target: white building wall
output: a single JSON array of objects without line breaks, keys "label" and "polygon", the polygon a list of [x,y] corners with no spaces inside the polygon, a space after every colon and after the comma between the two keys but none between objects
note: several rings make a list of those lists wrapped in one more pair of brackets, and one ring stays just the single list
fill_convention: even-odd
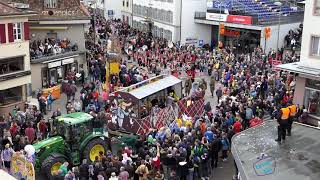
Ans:
[{"label": "white building wall", "polygon": [[122,4],[124,1],[124,5],[123,7],[123,3],[121,7],[123,8],[121,8],[122,20],[124,17],[126,22],[128,20],[127,24],[128,23],[131,27],[132,25],[132,6],[133,0],[121,0],[123,1]]},{"label": "white building wall", "polygon": [[[163,29],[166,31],[171,31],[172,35],[172,39],[169,39],[170,41],[175,42],[180,41],[180,16],[181,0],[172,0],[172,2],[165,2],[157,0],[133,0],[133,5],[137,5],[154,8],[159,10],[170,11],[172,12],[172,22],[167,22],[161,21],[157,19],[152,18],[153,23],[154,21],[154,26],[155,26],[159,29]],[[133,21],[137,21],[140,23],[144,23],[145,17],[143,16],[137,15],[133,12]]]},{"label": "white building wall", "polygon": [[181,35],[181,44],[185,44],[187,38],[197,39],[199,42],[199,40],[203,40],[204,44],[210,44],[211,40],[211,27],[213,26],[196,23],[194,21],[194,15],[195,11],[205,12],[207,8],[207,1],[205,0],[183,0],[182,4]]},{"label": "white building wall", "polygon": [[[106,19],[110,19],[114,18],[117,19],[121,19],[122,17],[121,8],[122,10],[122,5],[123,1],[121,0],[105,0],[104,3],[105,17]],[[114,14],[113,17],[109,17],[108,14],[108,10],[113,10]]]},{"label": "white building wall", "polygon": [[[278,38],[278,34],[279,26],[277,25],[272,25],[274,26],[269,26],[271,29],[271,34],[269,39],[267,40],[266,45],[266,52],[269,52],[270,49],[272,49],[276,50],[277,48]],[[290,30],[294,30],[298,28],[301,23],[300,22],[298,23],[288,24],[284,24],[280,25],[279,42],[278,47],[280,48],[284,46],[285,40],[284,42],[284,37],[287,35]],[[264,29],[262,29],[261,32],[261,38],[260,45],[264,50],[265,46],[265,42]]]},{"label": "white building wall", "polygon": [[304,22],[303,27],[302,43],[301,52],[301,56],[300,61],[304,64],[302,65],[320,69],[320,61],[319,57],[316,57],[310,56],[311,46],[311,36],[320,36],[320,28],[319,30],[320,24],[320,16],[316,16],[313,14],[314,4],[312,3],[316,2],[312,0],[308,0],[305,4]]}]

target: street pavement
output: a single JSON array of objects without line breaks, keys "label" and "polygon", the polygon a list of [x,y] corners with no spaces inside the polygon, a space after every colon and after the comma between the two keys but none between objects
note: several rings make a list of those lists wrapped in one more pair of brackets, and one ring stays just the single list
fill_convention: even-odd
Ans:
[{"label": "street pavement", "polygon": [[[227,161],[223,162],[220,160],[218,164],[218,168],[214,169],[213,173],[210,179],[211,180],[231,180],[234,174],[235,174],[235,170],[233,158],[231,153],[229,153],[229,157]],[[210,102],[211,105],[214,111],[216,104],[217,106],[217,100],[216,96],[212,97],[210,91],[209,84],[210,78],[206,73],[200,74],[198,72],[196,79],[199,79],[203,78],[207,81],[208,87],[205,94],[205,102]],[[53,110],[55,110],[59,108],[61,109],[62,113],[66,113],[66,108],[67,98],[65,94],[62,94],[60,99],[55,100],[53,104]],[[186,74],[187,73],[182,72],[180,77],[178,77],[185,81],[187,76]],[[78,90],[76,94],[76,98],[80,98],[80,93],[81,87],[78,87]],[[51,117],[52,113],[53,112],[47,112],[49,113],[45,116],[47,117]],[[126,62],[130,65],[137,65],[136,63],[130,62]],[[41,177],[39,177],[36,179],[45,180],[45,178]],[[127,59],[125,55],[121,57],[126,60]],[[156,76],[154,74],[150,74],[150,77]],[[216,88],[221,85],[217,83],[216,84]]]}]

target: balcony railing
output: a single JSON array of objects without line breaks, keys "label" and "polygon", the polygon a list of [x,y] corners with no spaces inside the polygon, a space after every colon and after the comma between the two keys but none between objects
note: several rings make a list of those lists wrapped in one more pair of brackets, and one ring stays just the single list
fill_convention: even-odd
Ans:
[{"label": "balcony railing", "polygon": [[17,78],[29,75],[31,75],[31,71],[30,70],[28,71],[18,71],[5,74],[0,75],[0,82],[8,80]]},{"label": "balcony railing", "polygon": [[[271,17],[264,19],[260,17],[260,18],[256,15],[247,15],[247,16],[251,16],[253,20],[252,19],[252,24],[255,25],[268,25],[283,24],[294,23],[298,22],[302,22],[304,17],[302,13],[295,13],[297,14],[293,14],[285,16],[278,14],[278,16]],[[205,20],[206,20],[206,12],[195,12],[194,17],[194,19]],[[242,15],[246,16],[245,14],[238,14],[233,12],[232,15]]]}]

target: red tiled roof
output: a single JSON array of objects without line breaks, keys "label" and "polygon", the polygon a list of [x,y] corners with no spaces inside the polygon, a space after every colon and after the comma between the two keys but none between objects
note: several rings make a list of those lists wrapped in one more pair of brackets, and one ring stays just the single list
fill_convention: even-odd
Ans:
[{"label": "red tiled roof", "polygon": [[49,21],[51,20],[56,21],[63,20],[61,21],[68,20],[81,20],[85,19],[86,20],[91,18],[89,14],[88,15],[85,9],[82,5],[81,6],[80,0],[57,0],[58,3],[57,8],[49,9],[44,7],[44,0],[10,0],[13,2],[17,2],[29,4],[30,8],[38,13],[37,15],[30,18],[28,18],[32,21]]},{"label": "red tiled roof", "polygon": [[26,12],[13,7],[4,2],[0,2],[0,16],[7,16],[22,15],[26,15],[31,14],[30,12]]}]

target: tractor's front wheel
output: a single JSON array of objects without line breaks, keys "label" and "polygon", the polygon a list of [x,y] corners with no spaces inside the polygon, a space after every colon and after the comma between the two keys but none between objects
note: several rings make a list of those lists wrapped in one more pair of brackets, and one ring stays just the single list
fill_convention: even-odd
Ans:
[{"label": "tractor's front wheel", "polygon": [[42,171],[44,171],[46,175],[49,179],[53,176],[57,174],[60,167],[63,163],[67,161],[67,160],[63,155],[59,154],[53,154],[49,156],[42,162],[42,168],[41,166]]},{"label": "tractor's front wheel", "polygon": [[99,157],[99,152],[103,152],[101,153],[106,154],[107,150],[108,150],[108,146],[107,142],[100,138],[96,138],[89,141],[89,142],[86,146],[83,151],[83,158],[88,160],[90,162],[94,162],[96,157]]}]

